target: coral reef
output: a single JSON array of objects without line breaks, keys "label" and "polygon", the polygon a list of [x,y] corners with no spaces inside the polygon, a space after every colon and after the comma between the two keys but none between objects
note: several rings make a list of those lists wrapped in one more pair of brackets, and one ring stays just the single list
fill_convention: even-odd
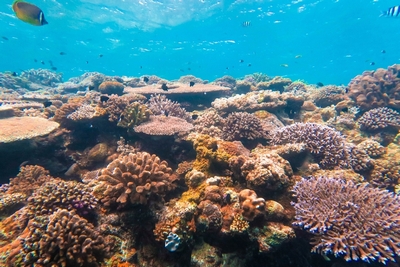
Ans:
[{"label": "coral reef", "polygon": [[161,161],[155,154],[151,155],[146,152],[138,152],[126,155],[113,161],[105,168],[100,171],[98,175],[98,183],[95,187],[94,192],[105,206],[111,206],[116,204],[120,207],[130,204],[140,203],[141,204],[147,204],[153,198],[162,198],[169,191],[173,189],[173,183],[174,177],[172,174],[172,170],[165,161]]},{"label": "coral reef", "polygon": [[303,179],[294,186],[297,202],[293,204],[296,210],[295,225],[315,235],[313,242],[313,251],[327,255],[332,254],[336,257],[343,257],[348,261],[354,261],[361,260],[366,262],[375,261],[383,263],[390,261],[395,261],[395,256],[400,255],[400,246],[399,241],[400,225],[396,216],[400,211],[400,198],[386,191],[373,188],[365,184],[358,185],[351,181],[346,182],[335,179],[320,177],[312,177],[308,179]]},{"label": "coral reef", "polygon": [[122,113],[119,120],[117,125],[121,127],[129,129],[128,130],[128,132],[133,131],[134,126],[138,125],[149,120],[151,113],[152,115],[151,111],[147,108],[147,106],[138,102],[133,102],[125,107],[125,109]]},{"label": "coral reef", "polygon": [[385,107],[400,109],[399,85],[400,81],[399,75],[400,65],[396,64],[389,67],[387,70],[380,68],[374,71],[366,71],[351,80],[348,86],[348,96],[353,99],[363,112],[374,108]]},{"label": "coral reef", "polygon": [[107,94],[112,95],[110,94],[122,95],[124,90],[124,85],[121,83],[117,81],[103,81],[98,87],[99,92],[103,94]]},{"label": "coral reef", "polygon": [[387,131],[394,130],[396,133],[400,128],[400,114],[396,111],[390,108],[384,107],[379,108],[375,108],[368,111],[363,114],[358,120],[358,124],[360,125],[360,129],[364,131],[368,131],[373,132],[387,130]]},{"label": "coral reef", "polygon": [[264,137],[263,129],[261,123],[260,119],[259,119],[254,115],[249,113],[243,112],[234,112],[229,115],[225,120],[224,125],[225,125],[222,130],[222,138],[229,141],[238,140],[253,140]]},{"label": "coral reef", "polygon": [[159,115],[172,116],[184,119],[189,122],[193,121],[189,113],[183,108],[181,106],[178,102],[170,101],[172,100],[167,99],[165,95],[161,95],[157,94],[152,96],[151,96],[147,104],[149,108],[154,115]]},{"label": "coral reef", "polygon": [[336,166],[347,167],[350,156],[346,142],[344,138],[339,132],[332,128],[326,126],[313,123],[297,123],[276,130],[271,133],[271,144],[301,143],[305,143],[310,153],[314,156],[314,160],[323,168],[332,168]]},{"label": "coral reef", "polygon": [[346,99],[345,90],[344,86],[340,86],[328,85],[329,86],[324,86],[318,89],[312,98],[313,98],[316,105],[320,107],[326,107],[331,105],[335,105],[340,102]]},{"label": "coral reef", "polygon": [[171,116],[157,115],[159,116],[150,116],[148,121],[140,124],[140,125],[134,127],[134,131],[137,133],[141,133],[153,136],[172,136],[179,133],[185,133],[193,129],[193,125],[185,120],[177,117]]},{"label": "coral reef", "polygon": [[94,229],[93,225],[89,223],[74,212],[63,209],[59,209],[43,221],[33,221],[28,224],[28,228],[30,232],[29,236],[22,241],[23,247],[23,261],[24,265],[59,266],[89,266],[98,267],[107,253],[107,245],[104,241],[104,238]]}]

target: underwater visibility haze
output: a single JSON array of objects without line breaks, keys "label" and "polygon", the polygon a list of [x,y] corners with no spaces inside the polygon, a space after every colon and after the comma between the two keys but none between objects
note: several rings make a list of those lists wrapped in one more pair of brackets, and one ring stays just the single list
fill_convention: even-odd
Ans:
[{"label": "underwater visibility haze", "polygon": [[377,0],[258,0],[254,1],[180,0],[31,0],[4,1],[0,9],[0,267],[341,267],[400,267],[400,51],[400,2]]},{"label": "underwater visibility haze", "polygon": [[[11,9],[12,1],[3,3],[0,8],[2,57],[0,70],[19,71],[32,68],[50,68],[49,59],[64,75],[65,79],[90,71],[98,71],[108,75],[118,75],[139,76],[145,74],[154,74],[167,79],[176,79],[183,75],[190,74],[210,80],[226,75],[241,77],[248,73],[259,72],[304,80],[311,83],[322,83],[346,84],[355,75],[366,69],[371,69],[370,64],[380,67],[385,67],[396,62],[400,56],[396,40],[398,36],[398,19],[381,17],[381,12],[398,4],[394,1],[336,1],[332,0],[276,1],[134,1],[47,1],[43,0],[32,2],[42,9],[49,24],[44,27],[33,27],[18,20]],[[243,28],[243,22],[250,22],[249,26]],[[60,51],[66,54],[60,57]]]}]

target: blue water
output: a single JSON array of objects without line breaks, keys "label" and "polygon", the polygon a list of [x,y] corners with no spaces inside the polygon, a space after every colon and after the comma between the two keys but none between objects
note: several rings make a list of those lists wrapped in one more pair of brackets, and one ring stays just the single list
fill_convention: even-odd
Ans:
[{"label": "blue water", "polygon": [[[88,71],[97,71],[108,75],[133,76],[152,74],[168,79],[176,79],[183,75],[191,74],[204,79],[213,80],[224,75],[230,75],[237,78],[256,72],[262,72],[272,76],[279,75],[312,83],[321,82],[325,84],[346,84],[356,75],[368,70],[399,63],[400,18],[379,17],[382,11],[400,3],[396,1],[346,0],[251,1],[181,0],[136,1],[130,0],[87,0],[81,1],[31,0],[42,9],[49,24],[41,27],[32,26],[17,19],[11,8],[12,1],[2,1],[0,8],[0,35],[9,39],[0,38],[1,55],[0,62],[0,71],[20,71],[32,68],[50,68],[49,61],[64,75],[64,80]],[[244,21],[252,22],[248,28],[241,25]]]}]

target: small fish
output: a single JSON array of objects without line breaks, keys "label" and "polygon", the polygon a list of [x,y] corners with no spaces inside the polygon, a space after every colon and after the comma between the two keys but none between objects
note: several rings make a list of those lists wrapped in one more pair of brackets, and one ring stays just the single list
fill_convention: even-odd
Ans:
[{"label": "small fish", "polygon": [[281,67],[285,67],[286,68],[290,66],[287,64],[280,64]]},{"label": "small fish", "polygon": [[142,69],[142,66],[140,66],[140,69]]},{"label": "small fish", "polygon": [[244,21],[242,24],[243,27],[247,27],[251,26],[251,22],[249,21]]},{"label": "small fish", "polygon": [[53,62],[50,60],[48,61],[51,66],[53,66]]},{"label": "small fish", "polygon": [[318,82],[316,83],[317,87],[322,87],[325,85],[321,82]]},{"label": "small fish", "polygon": [[104,95],[103,94],[100,98],[101,103],[102,102],[105,102],[109,100],[109,97]]},{"label": "small fish", "polygon": [[231,195],[228,193],[224,195],[224,201],[228,204],[230,204],[231,200]]},{"label": "small fish", "polygon": [[296,59],[301,58],[302,58],[302,55],[296,55],[295,57]]},{"label": "small fish", "polygon": [[381,16],[385,16],[396,17],[400,14],[400,6],[394,6],[390,8],[386,11],[383,11],[381,15]]},{"label": "small fish", "polygon": [[61,52],[58,54],[62,55],[66,55],[66,53],[65,52]]},{"label": "small fish", "polygon": [[385,50],[381,50],[381,54],[382,52],[383,54],[387,52]]},{"label": "small fish", "polygon": [[38,60],[36,59],[34,59],[34,62],[38,62]]},{"label": "small fish", "polygon": [[15,77],[19,75],[14,71],[14,72],[11,73],[11,76]]},{"label": "small fish", "polygon": [[9,40],[7,37],[3,36],[2,35],[2,39],[7,40]]},{"label": "small fish", "polygon": [[161,87],[162,90],[167,91],[168,91],[169,88],[168,87],[164,82]]},{"label": "small fish", "polygon": [[197,114],[192,114],[192,116],[191,116],[193,120],[196,120],[197,119],[199,115]]},{"label": "small fish", "polygon": [[193,87],[195,83],[196,82],[191,81],[189,84],[190,87]]},{"label": "small fish", "polygon": [[143,80],[146,84],[149,80],[149,78],[145,76],[144,78],[143,76]]},{"label": "small fish", "polygon": [[241,59],[240,58],[239,63],[243,63],[244,61],[245,60]]},{"label": "small fish", "polygon": [[95,89],[96,88],[92,85],[89,85],[88,88],[89,91],[91,91]]},{"label": "small fish", "polygon": [[43,103],[44,107],[46,108],[52,105],[52,102],[50,101],[46,101],[44,102]]},{"label": "small fish", "polygon": [[87,64],[90,62],[86,61],[86,65]]},{"label": "small fish", "polygon": [[18,18],[23,21],[32,25],[38,26],[42,26],[48,24],[48,23],[45,18],[43,11],[38,7],[22,0],[15,0],[12,5],[12,8]]},{"label": "small fish", "polygon": [[52,65],[51,70],[56,71],[57,69],[57,67],[53,66]]},{"label": "small fish", "polygon": [[102,57],[104,56],[101,54],[99,54],[100,59]]},{"label": "small fish", "polygon": [[252,66],[250,62],[248,65],[248,67],[251,67]]},{"label": "small fish", "polygon": [[40,64],[45,65],[45,62],[43,61],[40,62],[42,63]]},{"label": "small fish", "polygon": [[375,65],[375,62],[371,62],[370,65]]}]

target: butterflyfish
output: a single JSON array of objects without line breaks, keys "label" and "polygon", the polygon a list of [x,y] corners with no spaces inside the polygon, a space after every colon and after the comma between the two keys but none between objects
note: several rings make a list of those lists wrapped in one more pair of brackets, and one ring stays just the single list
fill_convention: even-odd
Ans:
[{"label": "butterflyfish", "polygon": [[40,26],[48,24],[48,23],[45,18],[43,11],[38,7],[22,0],[15,0],[12,6],[12,8],[16,15],[19,19],[25,22],[36,26]]}]

